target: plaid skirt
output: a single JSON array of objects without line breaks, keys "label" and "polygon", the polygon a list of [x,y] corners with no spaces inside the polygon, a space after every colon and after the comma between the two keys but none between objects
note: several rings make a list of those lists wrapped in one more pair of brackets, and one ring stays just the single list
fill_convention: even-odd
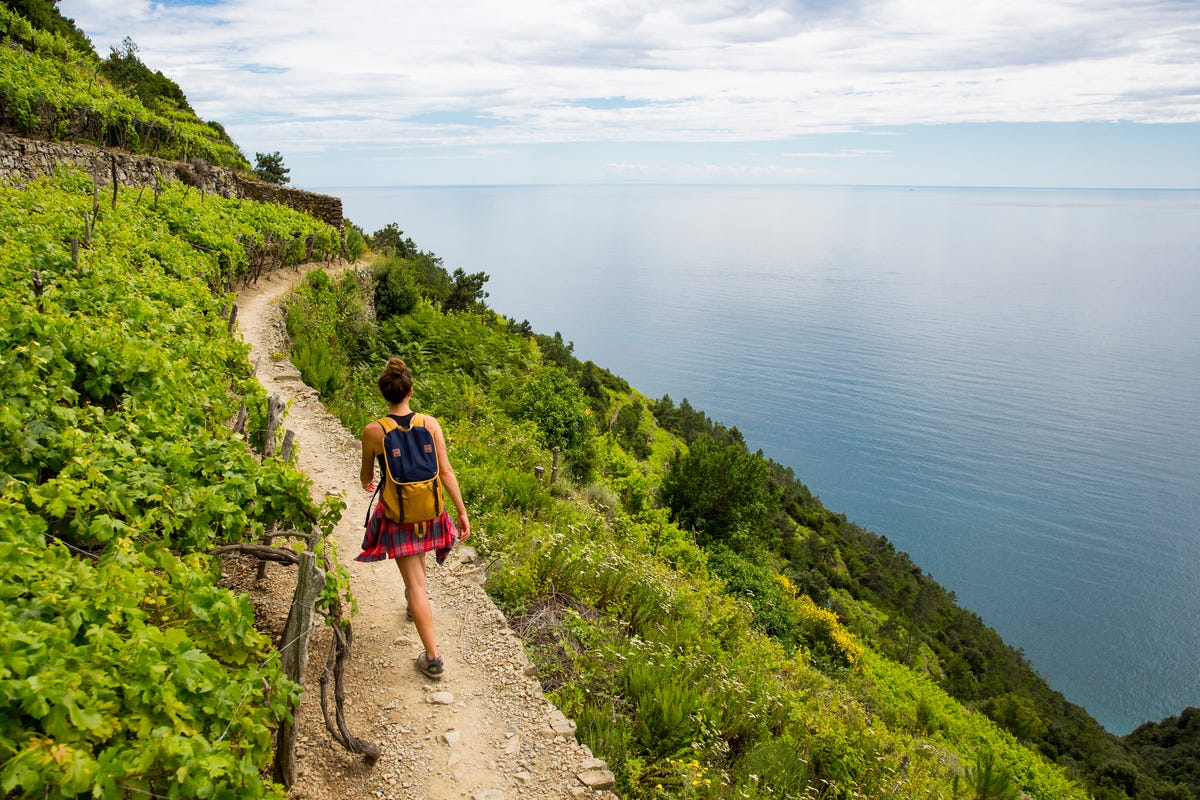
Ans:
[{"label": "plaid skirt", "polygon": [[396,523],[386,517],[384,506],[380,501],[372,514],[366,527],[361,553],[354,560],[362,562],[371,562],[428,552],[435,549],[438,564],[444,563],[457,538],[457,531],[447,512],[443,510],[439,516],[431,521],[416,523]]}]

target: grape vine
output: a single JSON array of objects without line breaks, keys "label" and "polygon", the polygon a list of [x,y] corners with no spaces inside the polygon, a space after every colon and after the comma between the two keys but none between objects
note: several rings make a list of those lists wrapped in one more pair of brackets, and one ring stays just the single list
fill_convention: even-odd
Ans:
[{"label": "grape vine", "polygon": [[[225,287],[251,275],[251,254],[269,242],[312,241],[315,258],[334,257],[341,247],[337,230],[286,208],[202,195],[171,183],[157,199],[122,190],[116,207],[101,209],[85,246],[78,246],[86,218],[96,212],[90,177],[65,171],[21,189],[0,186],[0,668],[0,793],[7,797],[120,797],[144,793],[167,797],[282,797],[282,790],[261,775],[272,754],[272,729],[295,707],[300,689],[281,673],[279,653],[255,627],[249,601],[218,585],[219,569],[208,551],[223,544],[259,540],[268,526],[329,534],[341,511],[340,501],[312,502],[309,479],[279,459],[258,460],[250,445],[262,435],[267,400],[248,363],[246,346],[230,334],[222,313],[231,303]],[[347,593],[345,571],[331,570],[320,604],[340,603]],[[232,432],[229,424],[242,404],[250,411],[246,437]],[[300,259],[305,250],[278,248],[277,263]]]}]

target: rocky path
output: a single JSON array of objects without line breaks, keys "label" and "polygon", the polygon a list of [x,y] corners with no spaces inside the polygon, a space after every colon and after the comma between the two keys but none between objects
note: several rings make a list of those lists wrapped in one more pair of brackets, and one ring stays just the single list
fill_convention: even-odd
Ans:
[{"label": "rocky path", "polygon": [[[238,297],[238,321],[263,387],[291,403],[284,426],[295,432],[299,467],[313,479],[315,496],[340,495],[348,505],[335,534],[340,560],[348,566],[359,611],[353,620],[354,645],[346,671],[347,726],[353,735],[379,745],[383,756],[372,768],[330,740],[321,718],[318,681],[329,645],[328,631],[319,628],[312,639],[304,697],[297,714],[299,779],[288,796],[302,799],[387,798],[495,800],[606,797],[611,775],[574,736],[574,727],[544,696],[519,641],[481,587],[483,576],[470,548],[459,546],[442,567],[429,557],[429,591],[447,677],[436,683],[421,677],[412,661],[422,649],[414,627],[406,620],[402,580],[392,561],[365,565],[352,560],[359,550],[368,497],[358,485],[359,439],[330,415],[287,358],[278,301],[304,274],[285,270],[242,291]],[[281,631],[294,586],[294,569],[270,564],[266,580],[254,583],[254,563],[234,559],[225,565],[229,580],[249,590],[263,625],[274,633]]]}]

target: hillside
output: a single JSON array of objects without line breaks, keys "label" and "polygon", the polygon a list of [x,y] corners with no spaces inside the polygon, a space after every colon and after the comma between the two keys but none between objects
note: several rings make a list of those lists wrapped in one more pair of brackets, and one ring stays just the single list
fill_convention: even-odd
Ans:
[{"label": "hillside", "polygon": [[85,36],[47,0],[6,0],[0,11],[0,129],[46,139],[118,147],[126,151],[173,159],[201,158],[210,164],[250,171],[250,164],[219,123],[202,121],[196,115],[179,86],[158,71],[151,70],[138,58],[136,44],[129,41],[103,61],[94,51]]},{"label": "hillside", "polygon": [[[756,753],[755,742],[785,749],[810,765],[803,776],[791,773],[799,788],[839,782],[813,767],[813,739],[848,708],[861,708],[856,740],[840,729],[837,739],[859,759],[866,752],[912,764],[917,752],[943,754],[922,768],[941,777],[1010,746],[992,769],[1007,771],[1032,796],[1068,796],[1067,783],[1040,788],[1013,735],[1090,783],[1094,797],[1168,796],[1181,790],[1145,778],[1121,741],[1044,685],[1021,656],[884,540],[823,508],[788,470],[748,451],[737,434],[682,403],[652,401],[591,362],[581,365],[561,338],[536,334],[491,312],[482,302],[485,275],[451,274],[392,226],[376,233],[394,253],[363,286],[316,276],[288,307],[294,361],[352,430],[380,412],[371,390],[375,363],[397,351],[415,367],[420,405],[445,420],[469,466],[460,470],[486,535],[480,545],[502,566],[490,577],[489,590],[525,634],[546,685],[564,711],[580,720],[582,739],[615,766],[623,790],[636,797],[665,777],[682,788],[686,768],[720,776],[728,793],[749,792],[746,775],[762,775],[771,759]],[[713,696],[747,691],[742,680],[763,681],[775,703],[796,687],[776,682],[782,658],[791,673],[822,687],[830,705],[725,719],[730,704],[754,709],[759,697],[722,705],[714,720]],[[559,485],[547,486],[531,475],[535,464],[549,468],[552,446],[564,455]],[[883,778],[849,771],[836,774],[870,797]],[[759,715],[804,719],[802,731],[771,727]],[[732,680],[740,689],[697,687],[702,672],[709,681]],[[949,695],[962,694],[969,707],[986,713],[1007,727],[966,711]],[[683,709],[683,719],[664,717],[666,707]],[[743,759],[757,765],[738,779]]]}]

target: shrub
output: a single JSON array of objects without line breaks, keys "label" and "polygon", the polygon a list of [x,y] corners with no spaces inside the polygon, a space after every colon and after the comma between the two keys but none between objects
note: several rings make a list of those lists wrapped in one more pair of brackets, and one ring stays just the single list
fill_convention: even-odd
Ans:
[{"label": "shrub", "polygon": [[533,421],[541,432],[544,445],[549,448],[559,448],[564,451],[579,447],[583,443],[586,424],[586,414],[582,392],[579,387],[563,370],[556,368],[545,368],[523,387],[514,410],[516,417]]}]

